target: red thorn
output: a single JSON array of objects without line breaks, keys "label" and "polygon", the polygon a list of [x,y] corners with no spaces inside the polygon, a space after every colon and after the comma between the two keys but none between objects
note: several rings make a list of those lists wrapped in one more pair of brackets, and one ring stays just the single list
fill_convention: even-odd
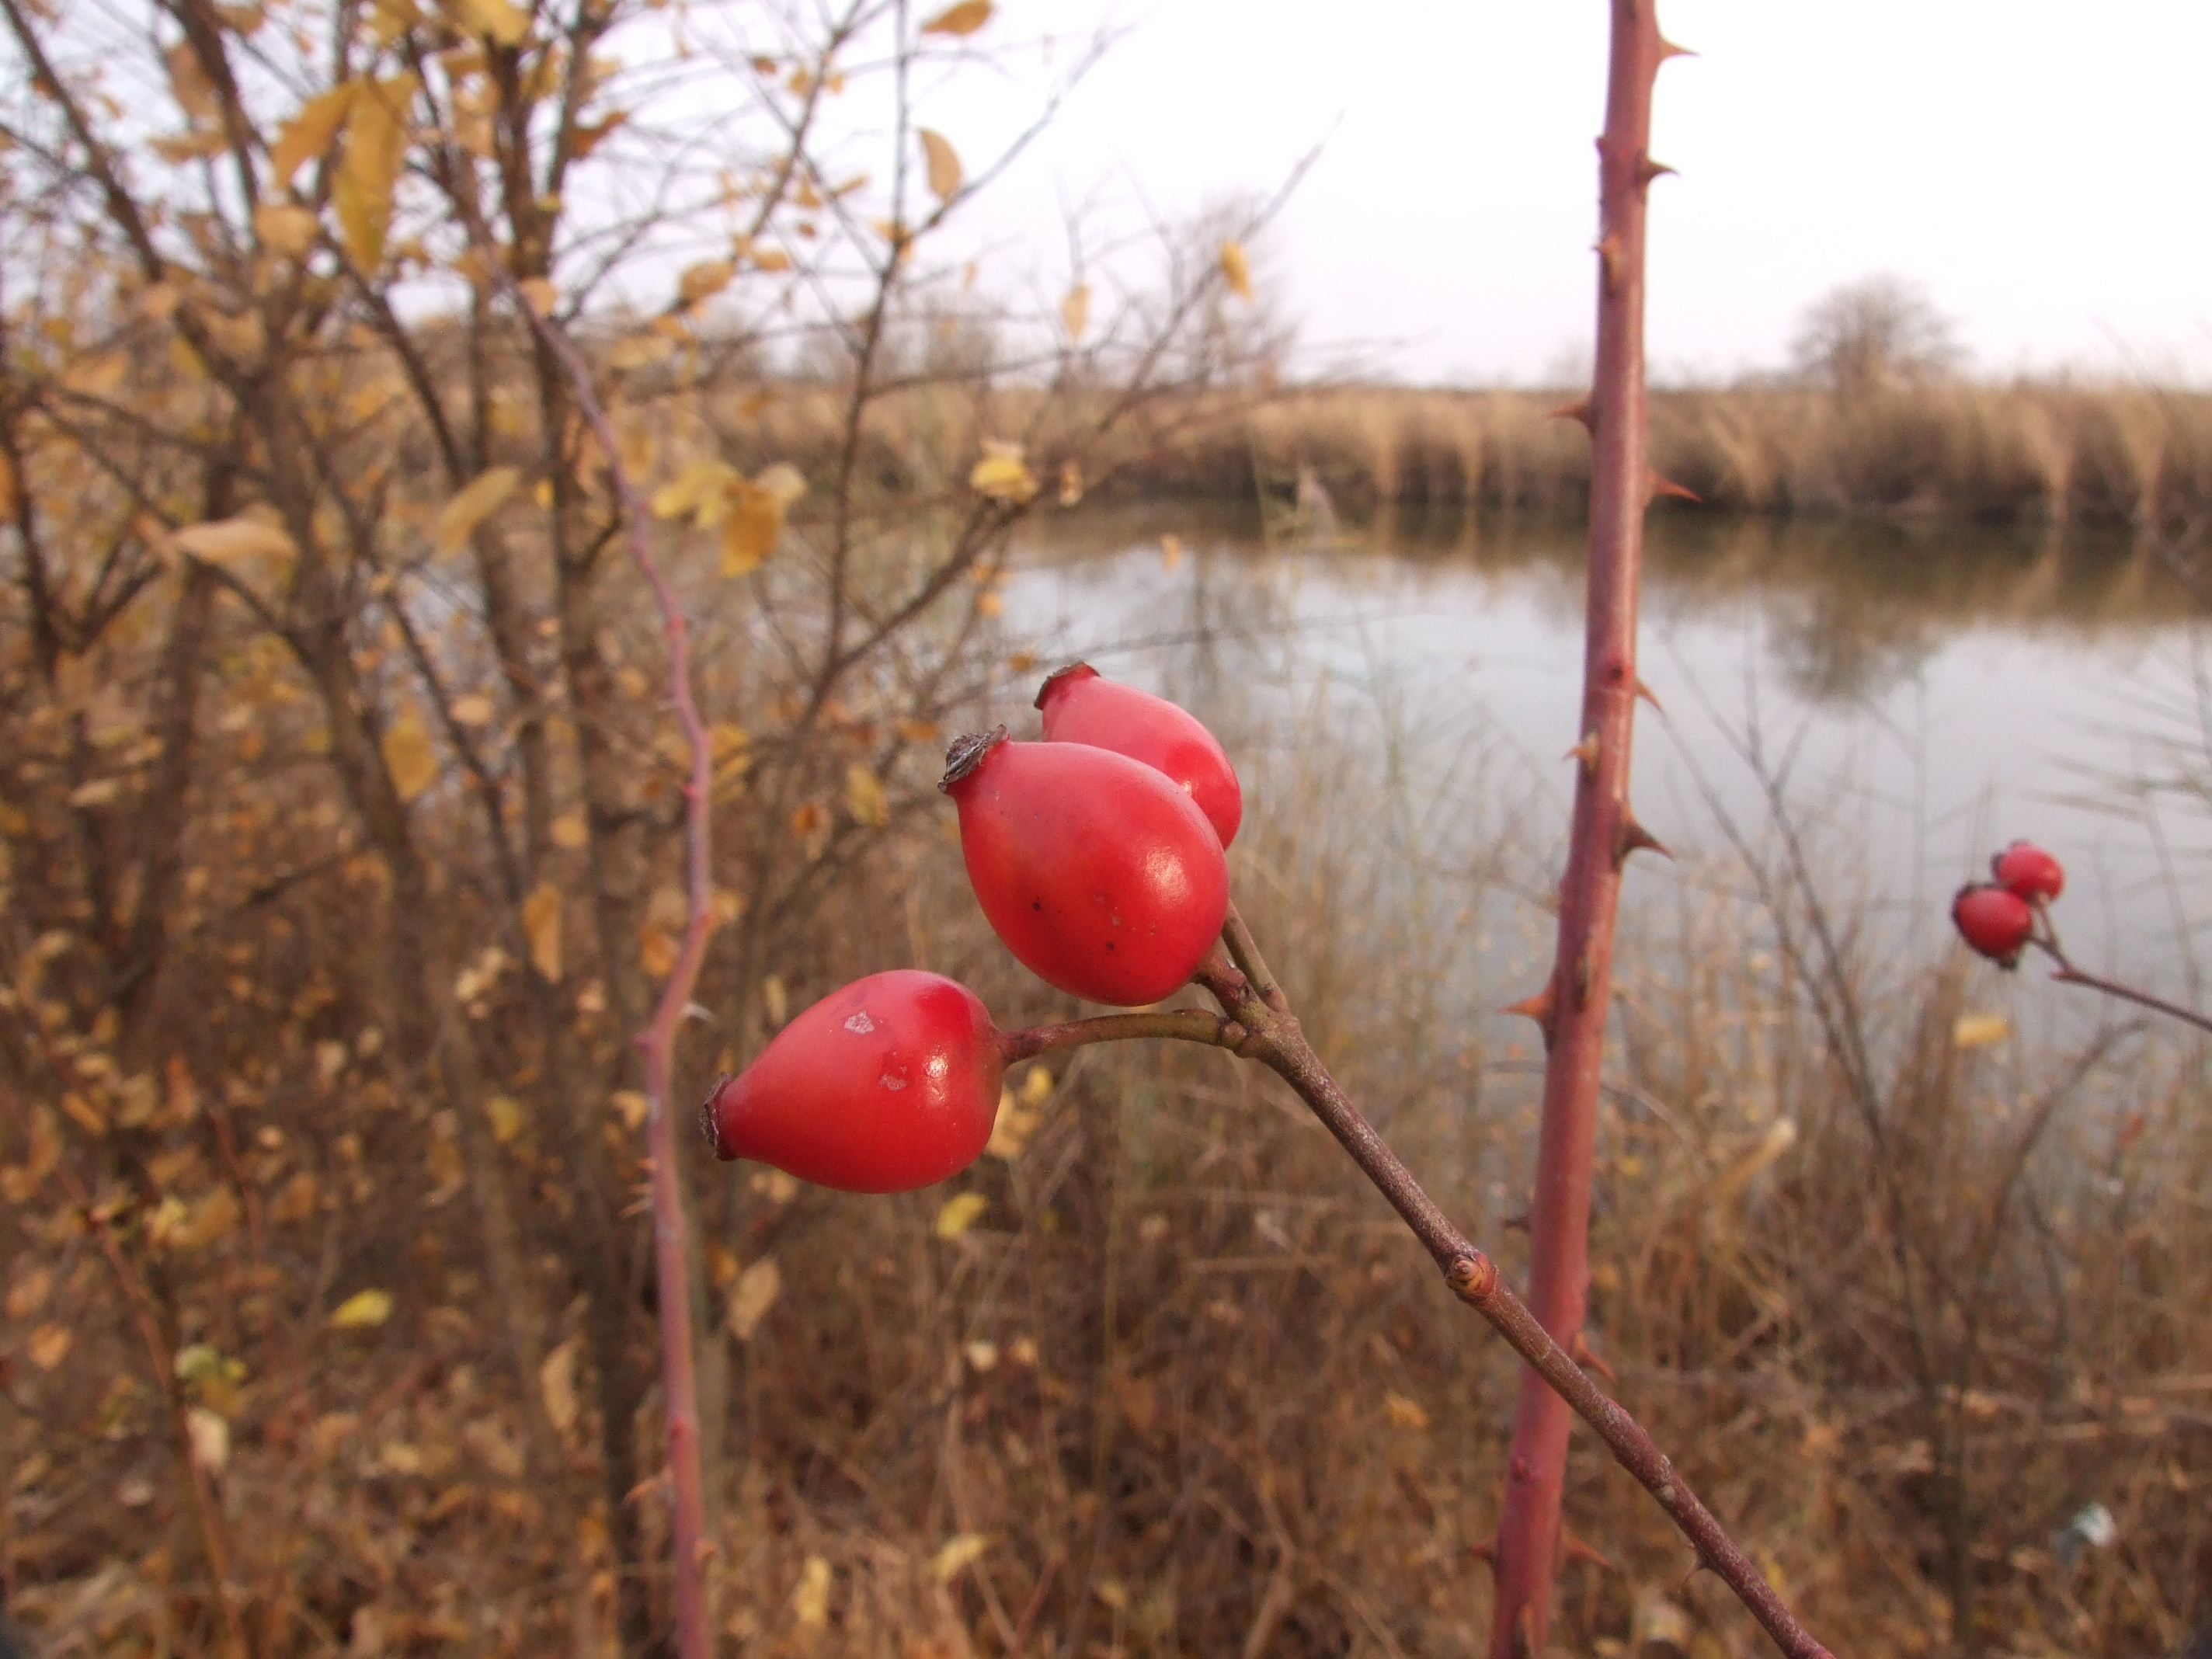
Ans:
[{"label": "red thorn", "polygon": [[1587,1370],[1603,1376],[1607,1382],[1618,1385],[1618,1376],[1607,1363],[1591,1348],[1583,1332],[1577,1330],[1570,1346],[1571,1357]]},{"label": "red thorn", "polygon": [[1539,992],[1501,1009],[1500,1013],[1525,1015],[1549,1031],[1557,998],[1553,984],[1548,981]]},{"label": "red thorn", "polygon": [[1678,57],[1696,57],[1699,55],[1694,51],[1666,40],[1662,38],[1659,43],[1659,62],[1662,64],[1669,59]]},{"label": "red thorn", "polygon": [[1652,160],[1648,154],[1638,159],[1636,170],[1639,185],[1647,187],[1658,176],[1677,174],[1677,170],[1669,166]]},{"label": "red thorn", "polygon": [[1542,1659],[1542,1648],[1536,1626],[1536,1613],[1533,1606],[1524,1603],[1519,1609],[1515,1620],[1513,1639],[1516,1652],[1523,1659]]},{"label": "red thorn", "polygon": [[1590,432],[1595,432],[1595,418],[1591,399],[1585,398],[1574,403],[1564,405],[1548,411],[1547,417],[1553,419],[1565,418],[1575,420]]},{"label": "red thorn", "polygon": [[1487,1537],[1466,1547],[1466,1553],[1495,1568],[1498,1555],[1498,1535],[1494,1532]]},{"label": "red thorn", "polygon": [[1563,1528],[1560,1546],[1562,1562],[1587,1561],[1618,1576],[1620,1570],[1601,1552]]},{"label": "red thorn", "polygon": [[1702,497],[1683,485],[1665,478],[1655,471],[1649,474],[1649,486],[1653,496],[1672,496],[1702,505]]},{"label": "red thorn", "polygon": [[1656,711],[1663,715],[1665,712],[1663,706],[1650,688],[1638,677],[1636,681],[1635,690],[1637,696],[1650,704]]},{"label": "red thorn", "polygon": [[1624,811],[1616,830],[1615,864],[1617,868],[1625,864],[1630,855],[1639,850],[1651,850],[1672,860],[1673,854],[1660,841],[1638,822],[1632,814]]},{"label": "red thorn", "polygon": [[1594,729],[1586,733],[1578,743],[1568,750],[1563,757],[1577,759],[1585,771],[1594,773],[1596,768],[1600,747],[1598,732]]}]

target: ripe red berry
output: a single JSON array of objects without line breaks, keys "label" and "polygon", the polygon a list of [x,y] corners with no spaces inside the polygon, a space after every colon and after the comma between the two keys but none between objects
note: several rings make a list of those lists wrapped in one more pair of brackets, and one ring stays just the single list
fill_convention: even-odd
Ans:
[{"label": "ripe red berry", "polygon": [[1973,884],[1962,888],[1955,896],[1951,915],[1962,938],[1973,950],[2008,968],[2014,966],[2034,927],[2034,915],[2030,905],[2015,893],[1996,884]]},{"label": "ripe red berry", "polygon": [[1192,796],[1214,829],[1224,848],[1232,842],[1241,823],[1243,803],[1239,781],[1222,745],[1200,720],[1179,706],[1138,689],[1103,678],[1087,664],[1079,662],[1056,671],[1045,680],[1036,697],[1047,741],[1085,744],[1121,753],[1163,772]]},{"label": "ripe red berry", "polygon": [[2062,865],[2051,853],[2026,840],[2016,840],[1991,858],[1991,869],[1996,883],[2031,903],[2056,900],[2063,891],[2065,878]]},{"label": "ripe red berry", "polygon": [[1112,750],[1077,743],[1010,743],[1003,726],[987,735],[964,738],[953,746],[941,787],[957,802],[966,870],[986,917],[1016,957],[1050,984],[1083,998],[1124,1006],[1158,1002],[1187,982],[1221,930],[1228,904],[1228,872],[1219,839],[1192,798],[1159,771]]},{"label": "ripe red berry", "polygon": [[976,1159],[989,1139],[1000,1097],[1005,1065],[1001,1040],[981,1000],[957,981],[918,970],[893,970],[856,980],[795,1016],[741,1075],[720,1079],[702,1108],[701,1121],[720,1159],[753,1158],[819,1185],[865,1194],[911,1190],[944,1180]]}]

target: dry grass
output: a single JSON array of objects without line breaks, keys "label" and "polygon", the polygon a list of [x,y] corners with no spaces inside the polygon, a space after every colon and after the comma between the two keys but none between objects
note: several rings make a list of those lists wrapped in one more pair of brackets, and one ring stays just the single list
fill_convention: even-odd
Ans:
[{"label": "dry grass", "polygon": [[[1088,1050],[1058,1075],[1024,1149],[927,1194],[868,1201],[702,1164],[695,1173],[720,1315],[738,1269],[773,1261],[781,1292],[730,1360],[711,1429],[726,1650],[750,1654],[1414,1654],[1478,1651],[1488,1592],[1470,1547],[1490,1532],[1515,1375],[1328,1141],[1272,1082],[1212,1051]],[[1958,960],[1849,946],[1841,957],[1868,1061],[1822,1023],[1808,891],[1778,881],[1765,902],[1733,863],[1649,878],[1628,941],[1595,1241],[1594,1336],[1621,1390],[1840,1652],[1939,1651],[1962,1589],[1995,1651],[2123,1656],[2176,1645],[2212,1583],[2212,1130],[2198,1052],[2144,1033],[2087,1072],[2021,1159],[2033,1103],[2069,1072],[2056,1038],[1960,1052],[1949,1039],[1966,983]],[[588,1415],[568,1431],[574,1470],[536,1487],[516,1480],[516,1425],[442,1125],[413,1102],[404,1066],[356,1041],[374,1007],[345,990],[294,1028],[286,990],[346,951],[374,905],[374,883],[272,903],[256,924],[197,946],[191,1068],[240,1146],[248,1223],[167,1254],[185,1337],[248,1360],[222,1486],[242,1596],[271,1654],[605,1651],[605,1527],[590,1505]],[[1255,810],[1237,855],[1243,901],[1326,1052],[1453,1212],[1516,1271],[1536,1060],[1518,1030],[1479,1015],[1518,988],[1549,927],[1527,902],[1553,849],[1500,830],[1502,781],[1474,754],[1448,799],[1405,784],[1389,718],[1354,750],[1352,710],[1318,699],[1288,714],[1209,708],[1247,762]],[[52,1370],[20,1359],[0,1437],[11,1473],[5,1557],[18,1608],[57,1655],[213,1652],[172,1460],[125,1307],[67,1210],[20,1206],[5,1220],[11,1292],[50,1274],[45,1305],[10,1304],[8,1349],[60,1312],[75,1341]],[[981,929],[939,823],[893,842],[830,897],[783,974],[794,1006],[863,969],[910,961],[969,979],[1010,1024],[1058,1010]],[[1762,1650],[1634,1486],[1582,1443],[1571,1471],[1570,1522],[1611,1565],[1568,1568],[1561,1640],[1573,1651],[1614,1652],[1657,1600],[1685,1609],[1705,1655]],[[507,1152],[544,1231],[564,1213],[553,1126],[528,1121]],[[2122,1546],[2063,1569],[2048,1553],[2051,1528],[2092,1498],[2119,1517]],[[395,1291],[392,1322],[349,1337],[321,1328],[334,1300],[366,1284]],[[1841,866],[1820,885],[1839,934],[1865,938],[1872,873]],[[949,1242],[932,1231],[949,1189],[988,1200],[981,1222]],[[930,1564],[963,1536],[988,1544],[946,1583]],[[162,1118],[173,1158],[200,1158],[201,1126]],[[302,1170],[329,1196],[301,1214],[281,1196]],[[325,1074],[315,1035],[356,1054]],[[720,1008],[726,963],[702,988]]]}]

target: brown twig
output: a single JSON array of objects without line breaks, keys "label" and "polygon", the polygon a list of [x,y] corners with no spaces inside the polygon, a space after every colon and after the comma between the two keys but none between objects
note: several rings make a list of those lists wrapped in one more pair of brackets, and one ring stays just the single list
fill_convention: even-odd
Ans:
[{"label": "brown twig", "polygon": [[[1290,1084],[1401,1216],[1437,1262],[1452,1291],[1498,1332],[1557,1399],[1590,1425],[1620,1464],[1649,1490],[1697,1551],[1699,1562],[1725,1583],[1790,1659],[1833,1659],[1828,1650],[1803,1628],[1771,1585],[1632,1415],[1608,1397],[1502,1279],[1493,1261],[1454,1225],[1335,1080],[1310,1044],[1241,915],[1231,905],[1218,946],[1194,975],[1219,1005],[1225,1018],[1194,1010],[1160,1011],[1098,1017],[1011,1033],[1002,1040],[1010,1059],[1093,1042],[1146,1037],[1177,1038],[1210,1043],[1267,1066]],[[1516,1641],[1524,1641],[1530,1619],[1516,1619]]]},{"label": "brown twig", "polygon": [[658,1315],[661,1336],[670,1474],[677,1650],[681,1659],[710,1659],[704,1565],[711,1547],[705,1535],[696,1367],[690,1319],[690,1273],[671,1094],[674,1040],[687,1012],[713,924],[710,838],[712,750],[692,690],[687,624],[672,587],[652,554],[647,504],[620,459],[621,447],[585,362],[562,331],[531,307],[488,238],[471,224],[486,270],[563,368],[581,413],[605,454],[611,485],[623,511],[631,558],[653,592],[669,653],[670,695],[690,753],[685,795],[687,920],[681,948],[647,1026],[636,1038],[643,1056],[653,1219]]},{"label": "brown twig", "polygon": [[1103,1042],[1152,1037],[1193,1041],[1220,1047],[1234,1047],[1243,1033],[1218,1016],[1201,1010],[1176,1010],[1109,1015],[1030,1028],[1001,1036],[1001,1048],[1008,1065],[1045,1053]]},{"label": "brown twig", "polygon": [[2038,904],[2041,929],[2029,942],[2051,957],[2057,965],[2051,977],[2057,982],[2081,986],[2166,1015],[2203,1031],[2212,1032],[2212,1017],[2077,967],[2066,953],[2050,922],[2046,908]]},{"label": "brown twig", "polygon": [[[1259,961],[1248,929],[1232,906],[1223,938],[1231,950],[1216,951],[1195,975],[1228,1015],[1220,1041],[1240,1055],[1267,1065],[1291,1085],[1397,1212],[1435,1260],[1453,1291],[1504,1338],[1557,1400],[1589,1423],[1621,1466],[1649,1490],[1697,1551],[1700,1563],[1723,1579],[1790,1659],[1831,1659],[1830,1651],[1802,1626],[1771,1584],[1632,1415],[1608,1398],[1501,1277],[1494,1262],[1450,1222],[1335,1080],[1308,1042],[1279,988],[1264,996],[1252,976],[1229,959],[1231,952]],[[1519,1483],[1522,1472],[1512,1467],[1510,1479]]]}]

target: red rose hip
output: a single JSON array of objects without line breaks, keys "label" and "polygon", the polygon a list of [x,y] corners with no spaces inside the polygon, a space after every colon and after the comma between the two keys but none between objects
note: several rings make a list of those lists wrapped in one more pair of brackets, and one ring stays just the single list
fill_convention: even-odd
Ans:
[{"label": "red rose hip", "polygon": [[2031,904],[2057,899],[2064,887],[2064,872],[2059,861],[2046,850],[2026,840],[2016,840],[1991,858],[1991,869],[1996,883]]},{"label": "red rose hip", "polygon": [[1102,678],[1089,664],[1079,662],[1056,671],[1045,680],[1036,697],[1047,741],[1090,744],[1127,756],[1164,774],[1190,794],[1213,828],[1224,848],[1232,842],[1241,823],[1243,805],[1240,783],[1224,750],[1203,723],[1176,704],[1138,689]]},{"label": "red rose hip", "polygon": [[2014,966],[2034,927],[2034,914],[2027,902],[2011,890],[1994,884],[1977,884],[1962,888],[1955,897],[1951,915],[1960,935],[1973,950],[2007,968]]},{"label": "red rose hip", "polygon": [[702,1107],[700,1120],[720,1159],[752,1158],[818,1185],[860,1193],[890,1193],[926,1187],[958,1172],[979,1157],[989,1138],[1000,1097],[1005,1065],[1001,1039],[980,999],[957,981],[919,970],[894,970],[864,977],[829,995],[794,1017],[744,1073],[719,1080]]},{"label": "red rose hip", "polygon": [[941,787],[957,803],[965,866],[986,917],[1015,957],[1048,982],[1082,998],[1121,1006],[1155,1003],[1186,983],[1220,932],[1228,908],[1228,872],[1219,839],[1192,797],[1162,773],[1126,756],[1082,743],[1011,743],[1002,726],[988,735],[964,738],[953,746]]}]

